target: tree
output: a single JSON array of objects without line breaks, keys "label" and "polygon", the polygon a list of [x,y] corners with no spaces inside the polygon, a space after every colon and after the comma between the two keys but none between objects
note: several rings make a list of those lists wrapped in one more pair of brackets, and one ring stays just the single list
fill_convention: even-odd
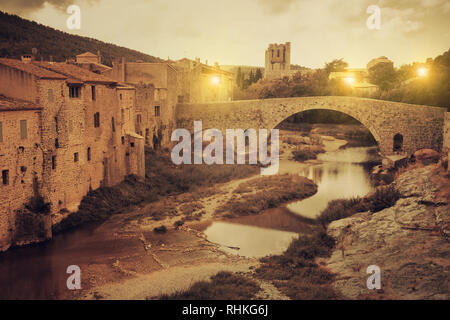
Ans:
[{"label": "tree", "polygon": [[255,73],[255,82],[256,82],[263,78],[262,72],[261,69],[257,69]]},{"label": "tree", "polygon": [[332,72],[340,72],[345,71],[348,66],[348,63],[343,60],[343,58],[339,59],[335,59],[332,61],[328,63],[325,63],[325,70],[328,74]]},{"label": "tree", "polygon": [[237,71],[236,82],[237,88],[238,86],[241,90],[243,87],[243,74],[240,66]]},{"label": "tree", "polygon": [[372,67],[368,70],[370,83],[377,85],[382,91],[387,91],[393,88],[395,84],[396,80],[396,73],[392,63],[378,63]]}]

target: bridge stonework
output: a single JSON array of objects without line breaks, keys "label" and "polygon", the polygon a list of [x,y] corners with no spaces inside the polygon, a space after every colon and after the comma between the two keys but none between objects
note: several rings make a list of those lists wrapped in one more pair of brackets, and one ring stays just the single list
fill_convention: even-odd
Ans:
[{"label": "bridge stonework", "polygon": [[410,154],[419,149],[430,148],[438,151],[442,151],[444,125],[446,109],[437,107],[414,105],[387,101],[353,97],[345,97],[325,96],[319,97],[281,98],[258,100],[251,100],[196,104],[178,104],[176,114],[178,128],[185,128],[192,132],[194,120],[202,120],[203,129],[216,128],[225,133],[225,129],[272,129],[290,116],[303,111],[315,109],[326,109],[342,112],[356,119],[369,129],[377,142],[383,155],[389,155],[394,154],[393,147],[394,136],[400,133],[403,137],[403,153]]}]

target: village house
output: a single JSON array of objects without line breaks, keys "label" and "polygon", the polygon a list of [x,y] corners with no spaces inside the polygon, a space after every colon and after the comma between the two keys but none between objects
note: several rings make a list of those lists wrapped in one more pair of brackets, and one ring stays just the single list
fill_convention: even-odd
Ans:
[{"label": "village house", "polygon": [[199,58],[192,60],[185,58],[180,60],[171,62],[178,72],[178,91],[177,98],[179,103],[194,103],[217,102],[232,101],[234,82],[234,77],[233,73],[221,69],[217,62],[212,66],[200,62]]},{"label": "village house", "polygon": [[106,71],[102,74],[134,88],[136,93],[136,111],[135,120],[136,132],[145,137],[145,144],[155,149],[162,148],[168,148],[173,144],[170,140],[171,132],[176,128],[175,119],[175,113],[177,101],[177,72],[174,67],[167,63],[127,62],[124,58],[114,61],[112,69]]},{"label": "village house", "polygon": [[[104,186],[112,186],[122,181],[126,175],[134,174],[145,177],[144,138],[137,134],[134,120],[136,95],[134,88],[123,86],[115,80],[70,63],[36,62],[28,55],[21,60],[0,59],[0,134],[0,170],[2,174],[0,212],[0,249],[4,249],[15,242],[16,212],[24,207],[26,200],[36,193],[49,203],[52,223],[56,223],[71,212],[76,211],[81,200],[89,191]],[[127,113],[124,112],[120,101],[126,101]]]}]

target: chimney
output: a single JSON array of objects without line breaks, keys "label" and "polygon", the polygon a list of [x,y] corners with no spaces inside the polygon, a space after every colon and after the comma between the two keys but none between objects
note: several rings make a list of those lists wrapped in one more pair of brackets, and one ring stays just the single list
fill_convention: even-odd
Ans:
[{"label": "chimney", "polygon": [[21,61],[25,63],[29,63],[34,60],[34,59],[33,55],[27,54],[21,56]]},{"label": "chimney", "polygon": [[125,75],[126,61],[125,57],[122,57],[121,66],[121,72],[120,76],[121,82],[125,82]]}]

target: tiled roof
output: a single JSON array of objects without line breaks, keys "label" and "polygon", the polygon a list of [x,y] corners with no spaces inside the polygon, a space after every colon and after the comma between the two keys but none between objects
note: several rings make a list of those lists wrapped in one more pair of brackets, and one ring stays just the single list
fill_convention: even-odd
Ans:
[{"label": "tiled roof", "polygon": [[22,100],[9,98],[2,95],[0,95],[0,111],[11,111],[32,110],[41,110],[42,108],[40,106],[30,102]]},{"label": "tiled roof", "polygon": [[77,57],[98,57],[98,56],[90,52],[87,52],[77,55]]},{"label": "tiled roof", "polygon": [[66,77],[60,74],[41,68],[32,63],[27,63],[20,60],[3,58],[0,58],[0,64],[31,74],[39,78],[44,79],[66,79]]},{"label": "tiled roof", "polygon": [[102,75],[89,71],[88,70],[70,63],[58,63],[40,62],[34,61],[33,63],[41,67],[64,75],[70,78],[72,78],[86,82],[108,83],[111,84],[116,83],[116,81],[112,79]]}]

